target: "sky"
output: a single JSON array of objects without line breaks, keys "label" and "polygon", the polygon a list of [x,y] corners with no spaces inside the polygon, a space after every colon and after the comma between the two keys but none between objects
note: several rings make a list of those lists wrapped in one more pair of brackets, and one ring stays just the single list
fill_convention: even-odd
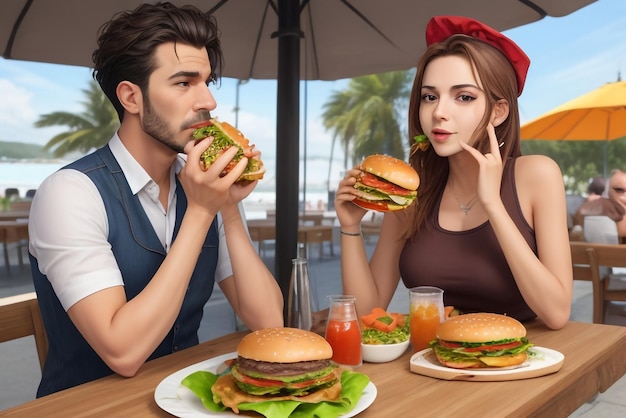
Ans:
[{"label": "sky", "polygon": [[[578,96],[593,90],[608,82],[615,82],[621,70],[626,80],[626,0],[600,0],[569,15],[558,18],[547,17],[539,21],[503,32],[520,46],[532,60],[524,91],[519,100],[521,123],[528,122],[555,107]],[[91,70],[87,68],[0,59],[0,141],[15,141],[42,145],[65,128],[34,128],[34,123],[42,114],[58,111],[81,112],[83,93],[91,79]],[[315,81],[301,82],[301,156],[304,152],[303,139],[306,138],[307,164],[313,164],[308,170],[317,176],[319,170],[327,171],[332,135],[324,130],[321,120],[322,107],[334,91],[345,89],[350,79],[334,81]],[[238,126],[269,159],[275,155],[276,119],[276,82],[272,80],[252,80],[239,86],[239,105]],[[215,115],[234,124],[235,116],[237,80],[224,77],[219,88],[212,87],[218,104]],[[337,146],[333,166],[333,173],[341,169],[343,156]],[[303,120],[306,109],[306,126]]]}]

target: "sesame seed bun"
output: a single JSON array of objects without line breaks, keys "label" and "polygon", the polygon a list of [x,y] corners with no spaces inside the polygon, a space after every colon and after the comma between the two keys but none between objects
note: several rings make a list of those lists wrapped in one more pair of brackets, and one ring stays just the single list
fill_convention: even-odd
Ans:
[{"label": "sesame seed bun", "polygon": [[414,169],[406,162],[390,156],[380,154],[376,154],[367,157],[363,160],[360,166],[361,170],[371,173],[403,188],[414,191],[418,188],[420,181],[419,177]]},{"label": "sesame seed bun", "polygon": [[328,359],[332,357],[332,348],[328,342],[321,336],[312,332],[294,328],[281,327],[279,328],[268,328],[259,330],[246,335],[239,344],[237,350],[238,355],[245,358],[253,360],[274,363],[292,363]]},{"label": "sesame seed bun", "polygon": [[526,329],[520,322],[513,318],[508,316],[498,314],[486,313],[474,313],[453,317],[440,324],[437,330],[437,338],[447,341],[452,341],[474,343],[478,343],[503,340],[508,339],[518,339],[526,336]]}]

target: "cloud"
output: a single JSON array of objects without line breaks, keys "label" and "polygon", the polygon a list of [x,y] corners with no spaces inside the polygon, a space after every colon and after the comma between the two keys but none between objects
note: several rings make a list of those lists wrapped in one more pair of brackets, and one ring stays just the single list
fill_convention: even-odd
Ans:
[{"label": "cloud", "polygon": [[18,127],[28,126],[32,125],[38,116],[32,104],[33,94],[28,90],[20,87],[7,79],[0,79],[0,89],[3,93],[0,96],[0,122],[9,126]]}]

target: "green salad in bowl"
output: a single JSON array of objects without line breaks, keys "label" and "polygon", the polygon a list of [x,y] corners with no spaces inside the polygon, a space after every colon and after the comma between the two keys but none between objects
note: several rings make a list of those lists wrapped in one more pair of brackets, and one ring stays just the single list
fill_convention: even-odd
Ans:
[{"label": "green salad in bowl", "polygon": [[381,308],[374,308],[370,314],[361,317],[362,351],[363,361],[380,363],[394,360],[402,355],[406,350],[409,344],[410,324],[408,315],[399,313],[389,313]]}]

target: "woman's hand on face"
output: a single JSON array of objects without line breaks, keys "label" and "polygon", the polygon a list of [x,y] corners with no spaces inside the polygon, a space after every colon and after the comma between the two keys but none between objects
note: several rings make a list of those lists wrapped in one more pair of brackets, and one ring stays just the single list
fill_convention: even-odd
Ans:
[{"label": "woman's hand on face", "polygon": [[354,186],[357,181],[357,178],[363,173],[356,167],[346,172],[344,177],[340,182],[337,189],[335,199],[335,210],[340,223],[341,227],[346,228],[360,225],[361,220],[367,211],[352,202],[356,196]]},{"label": "woman's hand on face", "polygon": [[489,123],[487,129],[490,145],[490,152],[484,155],[473,147],[463,142],[460,143],[461,147],[471,154],[475,159],[479,165],[478,186],[477,194],[482,205],[486,208],[493,202],[500,201],[500,189],[503,170],[503,166],[500,149],[493,124]]}]

